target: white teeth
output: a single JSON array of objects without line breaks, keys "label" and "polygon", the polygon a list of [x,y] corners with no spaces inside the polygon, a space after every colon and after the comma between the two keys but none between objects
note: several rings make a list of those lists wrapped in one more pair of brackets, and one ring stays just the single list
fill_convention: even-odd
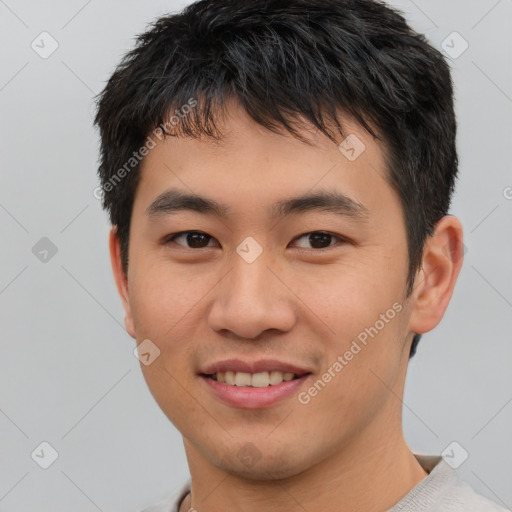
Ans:
[{"label": "white teeth", "polygon": [[251,384],[251,374],[247,373],[237,372],[235,374],[235,385],[238,386],[250,386]]},{"label": "white teeth", "polygon": [[270,385],[277,385],[285,381],[289,381],[294,378],[294,374],[290,372],[271,371],[269,372],[261,372],[253,374],[242,372],[237,372],[228,371],[224,372],[217,372],[214,376],[218,382],[223,382],[230,385],[234,385],[242,387],[267,387]]},{"label": "white teeth", "polygon": [[257,373],[252,375],[251,381],[251,385],[254,387],[265,387],[269,386],[270,380],[269,376],[269,372],[260,372],[262,373]]}]

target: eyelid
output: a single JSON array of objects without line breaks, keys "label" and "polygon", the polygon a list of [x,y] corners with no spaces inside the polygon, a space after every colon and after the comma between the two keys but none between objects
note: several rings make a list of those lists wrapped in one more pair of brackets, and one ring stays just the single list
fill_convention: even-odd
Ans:
[{"label": "eyelid", "polygon": [[[328,235],[337,240],[337,244],[330,245],[324,248],[308,248],[298,247],[299,250],[305,251],[322,252],[339,246],[341,244],[352,243],[347,237],[323,230],[312,230],[314,231],[309,231],[295,237],[292,241],[293,242],[308,235],[320,233]],[[203,231],[197,230],[185,230],[168,235],[162,240],[163,246],[173,241],[179,236],[194,233],[205,235],[211,239],[209,240],[214,240],[218,242],[214,237]],[[177,244],[185,249],[189,249],[194,251],[198,251],[202,249],[208,249],[212,246],[207,246],[199,248],[193,248]]]},{"label": "eyelid", "polygon": [[[198,234],[205,235],[211,240],[216,240],[214,237],[203,231],[197,230],[187,230],[178,232],[167,235],[163,238],[162,243],[164,246],[174,241],[174,239],[180,236],[189,234],[194,233]],[[175,244],[185,249],[193,250],[194,251],[198,251],[202,249],[210,249],[211,246],[202,247],[198,249],[196,248],[189,247],[179,244]]]},{"label": "eyelid", "polygon": [[295,237],[292,242],[297,240],[305,236],[319,233],[331,236],[333,238],[338,240],[337,244],[330,245],[324,248],[317,249],[313,248],[308,248],[298,247],[298,250],[319,252],[328,250],[337,247],[342,243],[344,244],[349,243],[353,243],[349,239],[341,235],[336,234],[329,231],[321,230],[312,230],[314,231],[309,231]]}]

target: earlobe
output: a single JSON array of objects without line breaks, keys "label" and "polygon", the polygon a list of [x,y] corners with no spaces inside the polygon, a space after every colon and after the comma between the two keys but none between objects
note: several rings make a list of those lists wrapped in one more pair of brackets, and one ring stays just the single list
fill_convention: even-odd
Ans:
[{"label": "earlobe", "polygon": [[420,334],[428,332],[438,325],[443,316],[451,298],[463,261],[463,234],[461,222],[454,216],[446,215],[437,224],[433,235],[427,238],[424,249],[421,269],[417,274],[412,295],[412,312],[409,325],[410,331]]},{"label": "earlobe", "polygon": [[133,318],[129,298],[129,293],[127,275],[123,270],[119,237],[117,235],[117,226],[112,226],[109,235],[109,246],[112,269],[114,278],[118,292],[122,302],[125,313],[125,327],[128,333],[132,338],[136,339]]}]

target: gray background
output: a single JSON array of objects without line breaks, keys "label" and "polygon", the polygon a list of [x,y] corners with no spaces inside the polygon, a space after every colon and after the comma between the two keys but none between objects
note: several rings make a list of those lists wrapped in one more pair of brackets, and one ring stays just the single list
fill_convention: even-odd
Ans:
[{"label": "gray background", "polygon": [[[124,52],[133,46],[133,37],[158,15],[180,9],[189,2],[138,1],[0,1],[2,63],[0,70],[1,136],[0,230],[2,234],[0,276],[0,323],[2,331],[0,362],[0,511],[135,511],[166,496],[189,476],[180,435],[154,403],[132,352],[136,343],[124,332],[122,307],[112,279],[107,245],[108,221],[95,196],[98,137],[91,124],[94,111],[92,96],[100,91]],[[421,453],[440,453],[455,440],[457,458],[466,450],[470,456],[457,470],[475,489],[506,507],[512,507],[512,442],[511,330],[512,178],[510,170],[512,139],[512,0],[402,1],[396,3],[419,32],[425,33],[437,48],[455,30],[470,44],[466,51],[452,60],[459,126],[460,177],[451,212],[460,217],[465,229],[466,258],[455,292],[442,323],[431,333],[424,336],[409,369],[404,404],[404,429],[412,450]],[[45,440],[60,454],[48,469],[42,469],[30,455]],[[45,60],[30,46],[46,30],[60,46]],[[43,236],[57,247],[56,255],[39,253]],[[461,41],[448,39],[453,51],[461,51]]]}]

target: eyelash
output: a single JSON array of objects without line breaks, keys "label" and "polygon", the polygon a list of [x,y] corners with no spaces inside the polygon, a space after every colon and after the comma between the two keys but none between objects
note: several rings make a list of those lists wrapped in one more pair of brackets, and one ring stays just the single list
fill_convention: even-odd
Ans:
[{"label": "eyelash", "polygon": [[[311,250],[317,252],[321,251],[325,251],[337,246],[337,245],[351,242],[346,238],[332,233],[327,231],[311,231],[298,236],[293,240],[298,240],[306,236],[314,234],[321,234],[326,235],[338,240],[339,244],[333,244],[323,248],[298,248],[304,250]],[[206,235],[211,241],[215,238],[202,231],[189,230],[191,231],[182,231],[168,236],[164,239],[163,244],[166,245],[172,242],[176,243],[175,239],[182,235],[186,235],[194,233],[197,234]],[[206,249],[211,248],[210,246],[195,248],[184,246],[177,244],[186,249],[197,251],[202,249]]]}]

